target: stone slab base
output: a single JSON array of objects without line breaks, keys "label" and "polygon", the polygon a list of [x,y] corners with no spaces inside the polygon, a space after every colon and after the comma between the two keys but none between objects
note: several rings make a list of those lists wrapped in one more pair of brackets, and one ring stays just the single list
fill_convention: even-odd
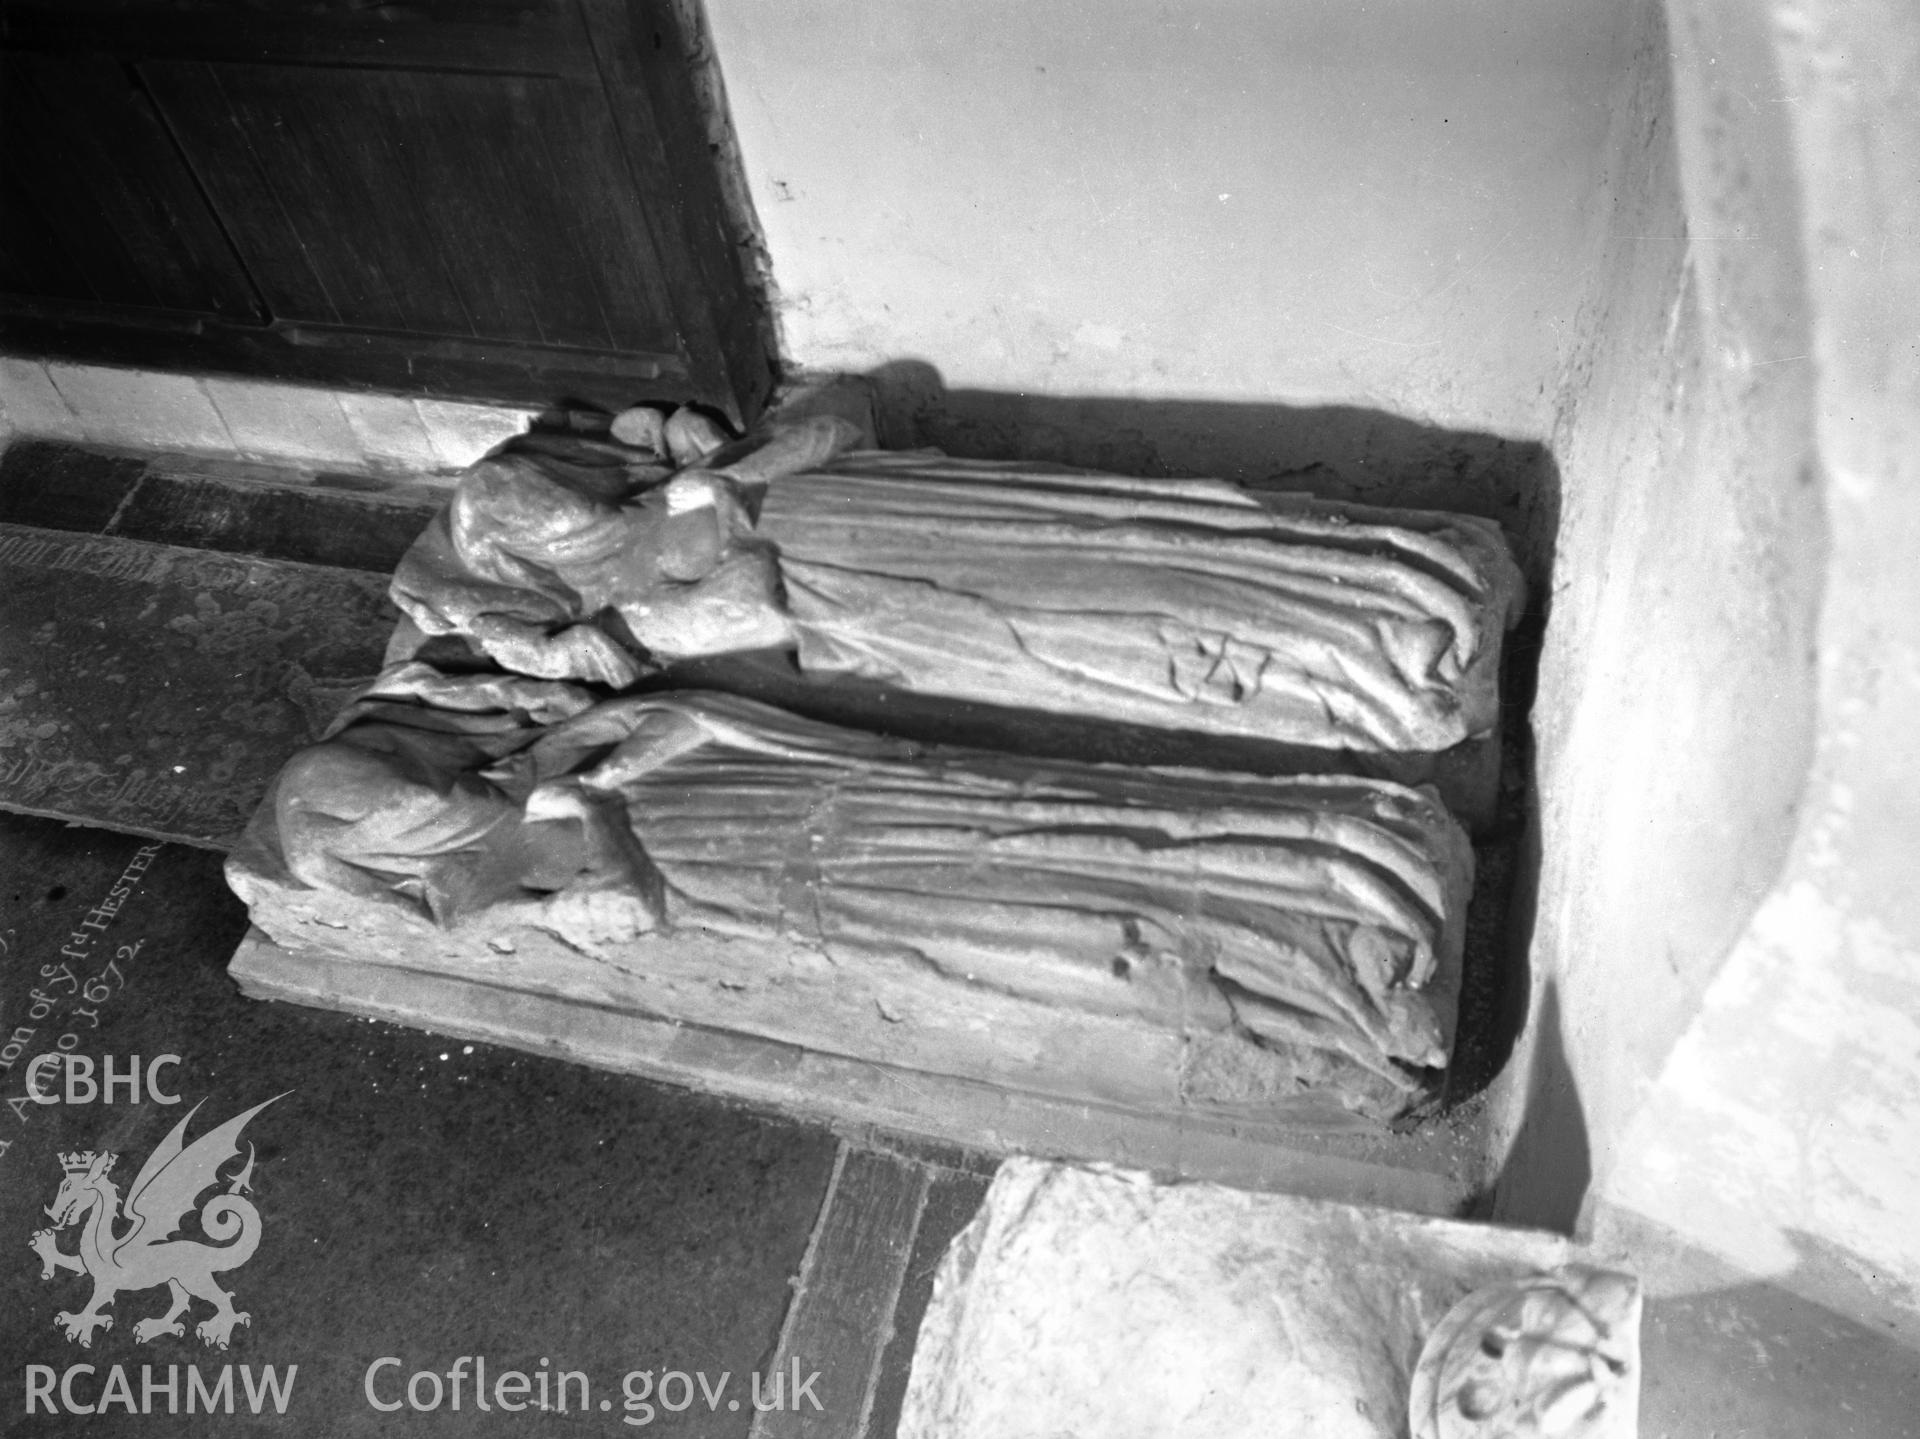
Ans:
[{"label": "stone slab base", "polygon": [[629,1010],[408,968],[401,962],[363,964],[311,946],[280,946],[257,928],[238,947],[228,971],[249,997],[300,1003],[401,1023],[455,1037],[503,1044],[615,1071],[640,1075],[835,1125],[844,1132],[881,1130],[997,1154],[1030,1153],[1069,1159],[1099,1159],[1174,1177],[1347,1200],[1431,1215],[1458,1214],[1469,1202],[1475,1178],[1466,1171],[1479,1146],[1454,1144],[1442,1125],[1407,1136],[1381,1132],[1309,1134],[1293,1125],[1148,1115],[814,1052],[775,1041],[655,1018]]}]

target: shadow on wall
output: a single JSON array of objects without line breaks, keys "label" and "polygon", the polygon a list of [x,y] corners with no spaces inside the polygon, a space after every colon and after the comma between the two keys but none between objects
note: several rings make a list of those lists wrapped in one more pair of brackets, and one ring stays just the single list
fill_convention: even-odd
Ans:
[{"label": "shadow on wall", "polygon": [[[1769,1283],[1755,1282],[1692,1294],[1650,1298],[1642,1322],[1642,1434],[1739,1434],[1761,1439],[1799,1439],[1813,1434],[1843,1439],[1910,1439],[1920,1407],[1920,1354],[1891,1334]],[[1809,1236],[1795,1234],[1796,1243],[1809,1242]]]},{"label": "shadow on wall", "polygon": [[1781,1273],[1756,1279],[1657,1222],[1601,1203],[1595,1215],[1596,1240],[1604,1253],[1628,1255],[1650,1291],[1642,1327],[1642,1434],[1743,1434],[1759,1439],[1910,1439],[1920,1404],[1920,1328],[1904,1295],[1889,1290],[1865,1256],[1793,1227],[1779,1232],[1792,1257]]},{"label": "shadow on wall", "polygon": [[[1589,1134],[1577,1084],[1566,1053],[1560,1001],[1553,981],[1544,984],[1537,1011],[1528,1021],[1533,1027],[1530,1072],[1524,1081],[1525,1111],[1506,1163],[1488,1192],[1495,1197],[1485,1218],[1574,1234],[1593,1175]],[[1529,852],[1512,913],[1514,938],[1521,956],[1526,955],[1525,939],[1530,937],[1533,896],[1527,887],[1538,872],[1538,853]],[[1507,976],[1507,999],[1516,1011],[1525,1007],[1525,973]],[[1528,835],[1537,835],[1537,826],[1529,824]]]},{"label": "shadow on wall", "polygon": [[1316,406],[1200,400],[1059,396],[948,388],[934,365],[905,358],[879,367],[864,377],[875,387],[881,444],[889,448],[936,447],[961,458],[1040,460],[1150,477],[1219,477],[1258,487],[1305,491],[1337,500],[1457,511],[1494,519],[1508,529],[1536,596],[1545,595],[1559,513],[1559,473],[1545,447],[1537,442],[1432,426],[1374,409],[1346,405]]}]

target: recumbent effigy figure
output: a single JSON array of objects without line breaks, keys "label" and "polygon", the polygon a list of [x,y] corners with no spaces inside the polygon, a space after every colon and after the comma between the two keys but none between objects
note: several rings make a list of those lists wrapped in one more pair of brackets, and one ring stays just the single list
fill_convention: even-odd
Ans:
[{"label": "recumbent effigy figure", "polygon": [[1391,1117],[1432,1097],[1450,1051],[1472,851],[1433,792],[1359,778],[1276,778],[1045,760],[891,740],[719,693],[629,693],[663,665],[688,656],[790,648],[801,668],[1052,713],[1123,711],[1143,724],[1277,734],[1331,748],[1440,749],[1492,726],[1499,643],[1517,589],[1505,551],[1480,527],[1420,531],[1313,509],[1279,517],[1223,485],[1184,487],[1067,471],[964,464],[934,455],[844,454],[845,430],[826,422],[786,431],[756,451],[668,467],[603,444],[531,439],[478,464],[399,569],[392,593],[406,616],[382,680],[286,769],[229,870],[260,925],[284,944],[314,936],[424,964],[883,1063],[1141,1108],[1268,1111],[1303,1099]]},{"label": "recumbent effigy figure", "polygon": [[[1288,780],[1024,760],[983,752],[936,749],[806,721],[737,697],[679,692],[600,701],[551,682],[481,680],[452,715],[406,697],[449,698],[446,678],[403,667],[355,709],[335,738],[294,758],[228,871],[276,939],[312,923],[382,954],[463,953],[499,970],[496,941],[516,956],[545,935],[550,957],[587,956],[597,983],[660,977],[689,946],[719,961],[709,975],[673,973],[680,1018],[747,1024],[767,1038],[848,1053],[862,1025],[885,1032],[891,1054],[924,1062],[932,1032],[965,1030],[1011,1008],[1025,1016],[1001,1033],[1152,1030],[1179,1050],[1180,1088],[1194,1104],[1261,1105],[1316,1089],[1370,1113],[1394,1114],[1424,1097],[1448,1056],[1471,857],[1465,838],[1430,794],[1374,781],[1319,777]],[[569,708],[574,716],[549,727],[528,721]],[[1130,1066],[1138,1056],[1119,1048],[1099,1061]],[[823,1013],[837,991],[850,1013]]]},{"label": "recumbent effigy figure", "polygon": [[825,418],[776,433],[768,444],[729,464],[667,471],[609,462],[581,446],[515,445],[478,464],[397,571],[392,596],[425,636],[457,636],[514,673],[627,686],[653,665],[775,648],[790,650],[805,676],[864,681],[883,690],[1205,735],[1240,737],[1343,757],[1435,755],[1492,733],[1498,723],[1500,643],[1521,605],[1519,577],[1496,525],[1467,517],[1369,510],[1280,495],[1260,501],[1221,481],[1148,481],[1039,465],[957,461],[935,453],[845,452],[852,427]]}]

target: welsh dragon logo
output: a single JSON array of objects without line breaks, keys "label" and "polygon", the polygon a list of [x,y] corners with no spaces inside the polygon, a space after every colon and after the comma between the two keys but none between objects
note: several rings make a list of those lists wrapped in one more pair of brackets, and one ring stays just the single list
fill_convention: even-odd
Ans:
[{"label": "welsh dragon logo", "polygon": [[[213,1305],[216,1311],[194,1330],[207,1345],[227,1349],[234,1325],[250,1323],[249,1313],[237,1311],[213,1275],[240,1267],[256,1252],[261,1230],[260,1214],[246,1195],[255,1161],[251,1144],[245,1165],[199,1208],[200,1227],[214,1243],[172,1237],[204,1191],[220,1182],[218,1170],[238,1155],[238,1135],[247,1122],[283,1094],[245,1111],[186,1145],[184,1136],[197,1104],[153,1151],[134,1180],[123,1207],[117,1185],[108,1177],[119,1155],[89,1151],[59,1155],[66,1176],[46,1214],[54,1223],[34,1234],[28,1244],[41,1257],[43,1281],[62,1269],[91,1276],[94,1286],[91,1300],[81,1312],[60,1312],[54,1319],[69,1340],[91,1348],[95,1330],[112,1328],[113,1316],[106,1312],[118,1293],[167,1285],[172,1299],[166,1314],[137,1321],[133,1331],[137,1343],[185,1333],[180,1318],[195,1297]],[[84,1221],[77,1252],[63,1252],[55,1245],[59,1230]],[[128,1220],[131,1226],[116,1234],[116,1226]]]}]

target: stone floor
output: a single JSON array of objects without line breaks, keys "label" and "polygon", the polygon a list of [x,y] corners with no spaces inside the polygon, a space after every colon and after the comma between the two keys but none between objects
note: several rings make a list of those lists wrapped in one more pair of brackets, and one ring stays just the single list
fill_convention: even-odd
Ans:
[{"label": "stone floor", "polygon": [[[388,1355],[401,1361],[375,1375],[375,1395],[392,1403],[416,1369],[446,1373],[463,1354],[484,1357],[489,1372],[583,1371],[591,1406],[569,1432],[608,1431],[625,1415],[622,1377],[635,1370],[733,1376],[711,1406],[696,1382],[684,1413],[655,1408],[659,1433],[739,1437],[755,1426],[750,1374],[815,1373],[820,1412],[761,1414],[754,1435],[890,1435],[934,1263],[979,1199],[985,1179],[957,1156],[852,1147],[831,1133],[621,1076],[328,1013],[241,999],[223,969],[247,922],[213,851],[0,814],[0,1015],[20,1049],[3,1079],[11,1104],[0,1124],[0,1405],[10,1433],[205,1433],[208,1418],[165,1417],[165,1367],[195,1366],[208,1386],[234,1364],[237,1414],[219,1432],[366,1434],[520,1432],[528,1416],[474,1411],[429,1413],[375,1411],[363,1389],[368,1364]],[[193,1107],[188,1139],[267,1099],[221,1177],[236,1173],[253,1145],[252,1193],[263,1220],[257,1254],[221,1280],[251,1317],[222,1352],[187,1334],[137,1344],[133,1324],[166,1308],[166,1290],[125,1291],[114,1303],[115,1323],[83,1351],[55,1326],[54,1313],[84,1304],[87,1281],[63,1270],[45,1282],[28,1244],[63,1177],[60,1153],[112,1149],[123,1196],[149,1153]],[[177,1055],[155,1078],[172,1105],[116,1087],[109,1103],[26,1104],[27,1063],[64,1045],[102,1067]],[[163,1387],[149,1414],[23,1414],[27,1365],[63,1373],[77,1362],[96,1366],[72,1390],[82,1404],[104,1396],[112,1365],[124,1365],[137,1409],[143,1365]],[[249,1416],[244,1379],[299,1366],[285,1416]],[[122,883],[131,891],[110,915],[99,908]]]}]

